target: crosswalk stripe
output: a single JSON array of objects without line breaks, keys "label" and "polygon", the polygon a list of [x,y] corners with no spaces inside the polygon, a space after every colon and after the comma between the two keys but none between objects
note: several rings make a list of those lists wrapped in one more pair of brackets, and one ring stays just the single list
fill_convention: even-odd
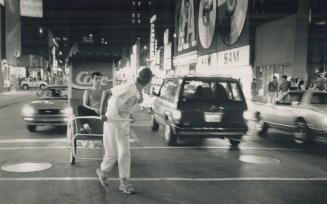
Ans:
[{"label": "crosswalk stripe", "polygon": [[[327,181],[327,177],[271,177],[251,177],[217,178],[197,178],[169,177],[164,177],[162,178],[131,178],[128,180],[133,181],[145,182],[166,181],[180,181],[203,182],[223,182],[244,181]],[[0,177],[0,181],[96,181],[99,179],[96,177],[30,177],[10,178]],[[108,178],[109,181],[119,181],[119,178]]]}]

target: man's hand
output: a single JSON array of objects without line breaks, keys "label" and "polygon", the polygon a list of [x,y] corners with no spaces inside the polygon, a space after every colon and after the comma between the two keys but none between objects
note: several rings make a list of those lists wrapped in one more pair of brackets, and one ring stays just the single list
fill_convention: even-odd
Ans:
[{"label": "man's hand", "polygon": [[107,121],[107,117],[106,116],[102,114],[101,116],[100,114],[101,119],[103,122]]},{"label": "man's hand", "polygon": [[95,114],[100,115],[100,109],[98,108],[93,108],[93,110],[97,113]]}]

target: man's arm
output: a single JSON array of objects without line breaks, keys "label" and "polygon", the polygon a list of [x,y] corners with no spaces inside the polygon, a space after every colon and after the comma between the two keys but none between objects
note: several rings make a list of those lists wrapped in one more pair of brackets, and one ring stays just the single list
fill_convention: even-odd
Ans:
[{"label": "man's arm", "polygon": [[85,90],[83,96],[83,106],[91,110],[93,110],[95,109],[88,104],[90,104],[89,97],[89,91],[87,90]]},{"label": "man's arm", "polygon": [[106,109],[107,105],[107,103],[109,99],[112,94],[110,89],[108,90],[104,90],[102,93],[101,101],[100,106],[100,116],[103,120],[107,120],[105,118]]}]

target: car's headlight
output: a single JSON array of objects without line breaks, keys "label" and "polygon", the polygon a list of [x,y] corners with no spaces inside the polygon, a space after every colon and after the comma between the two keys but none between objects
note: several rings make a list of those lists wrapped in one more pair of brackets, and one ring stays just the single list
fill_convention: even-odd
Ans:
[{"label": "car's headlight", "polygon": [[323,124],[327,125],[327,117],[323,117]]},{"label": "car's headlight", "polygon": [[73,113],[72,108],[68,107],[66,107],[66,108],[60,111],[62,113],[66,115],[71,115]]},{"label": "car's headlight", "polygon": [[247,120],[252,120],[253,118],[253,113],[249,111],[244,111],[243,114],[243,118]]},{"label": "car's headlight", "polygon": [[29,106],[24,106],[22,110],[23,115],[26,116],[30,116],[36,113],[35,109],[33,107]]}]

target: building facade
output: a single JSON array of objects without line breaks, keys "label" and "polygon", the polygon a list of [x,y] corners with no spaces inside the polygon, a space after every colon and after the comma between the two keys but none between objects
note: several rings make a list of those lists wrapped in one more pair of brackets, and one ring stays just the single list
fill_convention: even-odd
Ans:
[{"label": "building facade", "polygon": [[[174,63],[175,75],[227,75],[240,80],[247,98],[252,98],[251,88],[255,89],[255,98],[264,101],[267,93],[267,85],[274,75],[280,80],[282,75],[287,75],[289,80],[292,78],[303,79],[308,87],[314,79],[317,72],[325,72],[326,52],[326,15],[327,11],[325,2],[314,0],[250,0],[240,0],[236,1],[224,0],[178,0],[176,5],[174,55]],[[256,79],[256,87],[251,87],[251,80]]]}]

